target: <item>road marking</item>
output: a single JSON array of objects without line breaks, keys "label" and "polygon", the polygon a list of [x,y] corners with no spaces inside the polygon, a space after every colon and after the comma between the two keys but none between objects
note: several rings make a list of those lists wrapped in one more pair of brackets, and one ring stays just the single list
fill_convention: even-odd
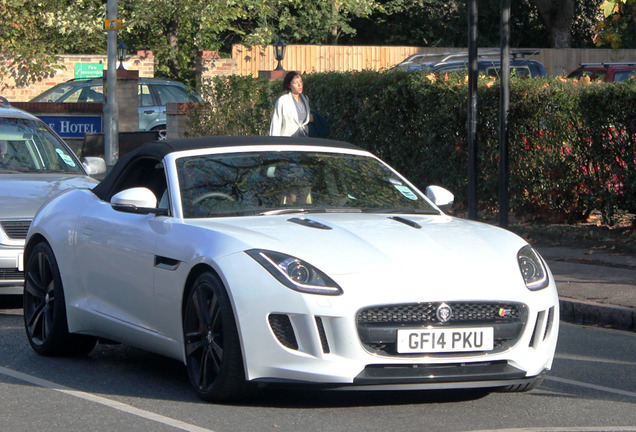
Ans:
[{"label": "road marking", "polygon": [[123,412],[186,431],[193,432],[215,432],[211,430],[203,428],[155,413],[134,407],[130,405],[92,394],[72,389],[56,383],[19,372],[0,366],[0,374],[2,374],[41,387],[46,388],[95,403]]},{"label": "road marking", "polygon": [[632,392],[606,387],[588,383],[562,378],[557,377],[548,375],[544,379],[548,380],[568,384],[602,391],[621,395],[636,398],[636,392]]},{"label": "road marking", "polygon": [[636,426],[596,426],[594,427],[551,427],[529,428],[518,428],[478,430],[474,430],[469,432],[636,432]]}]

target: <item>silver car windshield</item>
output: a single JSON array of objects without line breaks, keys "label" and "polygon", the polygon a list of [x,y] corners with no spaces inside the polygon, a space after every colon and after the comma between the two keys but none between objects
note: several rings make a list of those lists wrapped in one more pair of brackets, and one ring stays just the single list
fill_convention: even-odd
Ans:
[{"label": "silver car windshield", "polygon": [[177,160],[177,167],[184,218],[199,218],[223,216],[326,212],[374,212],[438,214],[439,212],[397,174],[372,157],[335,153],[284,151],[280,152],[254,152],[183,157]]},{"label": "silver car windshield", "polygon": [[70,150],[45,127],[41,122],[27,119],[0,118],[0,174],[11,173],[84,173],[76,158],[71,154]]}]

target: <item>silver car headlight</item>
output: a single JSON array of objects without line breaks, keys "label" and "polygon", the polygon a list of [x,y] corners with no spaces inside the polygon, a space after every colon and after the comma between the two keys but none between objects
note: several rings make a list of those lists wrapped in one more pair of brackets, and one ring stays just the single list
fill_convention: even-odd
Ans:
[{"label": "silver car headlight", "polygon": [[542,259],[536,251],[530,246],[528,245],[519,250],[517,257],[521,273],[528,289],[533,290],[539,290],[547,287],[549,283],[548,274],[544,263]]},{"label": "silver car headlight", "polygon": [[335,282],[324,273],[308,263],[304,261],[282,253],[272,251],[253,249],[245,252],[260,264],[281,283],[291,289],[304,293],[326,295],[340,295],[344,292]]}]

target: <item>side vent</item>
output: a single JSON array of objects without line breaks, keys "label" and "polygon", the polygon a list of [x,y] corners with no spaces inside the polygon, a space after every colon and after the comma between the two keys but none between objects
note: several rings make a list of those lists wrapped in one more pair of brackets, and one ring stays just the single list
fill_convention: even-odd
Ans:
[{"label": "side vent", "polygon": [[529,347],[537,348],[544,338],[547,331],[547,319],[549,315],[547,311],[540,311],[537,315],[535,326],[530,340]]},{"label": "side vent", "polygon": [[548,314],[546,326],[545,331],[543,335],[543,339],[544,341],[547,337],[553,326],[555,311],[554,307],[551,307],[548,312]]},{"label": "side vent", "polygon": [[298,344],[291,321],[287,315],[281,314],[271,314],[268,318],[271,329],[278,340],[282,345],[290,349],[298,350]]},{"label": "side vent", "polygon": [[322,347],[323,353],[327,354],[330,353],[330,349],[328,343],[324,327],[322,320],[320,317],[315,317],[315,319],[319,334]]}]

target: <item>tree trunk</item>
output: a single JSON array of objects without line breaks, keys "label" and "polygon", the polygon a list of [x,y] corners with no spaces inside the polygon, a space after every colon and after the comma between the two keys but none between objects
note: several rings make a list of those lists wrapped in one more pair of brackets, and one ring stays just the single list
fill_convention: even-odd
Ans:
[{"label": "tree trunk", "polygon": [[572,27],[574,15],[575,0],[530,0],[537,8],[542,19],[550,35],[552,48],[568,48],[571,46],[572,34]]}]

